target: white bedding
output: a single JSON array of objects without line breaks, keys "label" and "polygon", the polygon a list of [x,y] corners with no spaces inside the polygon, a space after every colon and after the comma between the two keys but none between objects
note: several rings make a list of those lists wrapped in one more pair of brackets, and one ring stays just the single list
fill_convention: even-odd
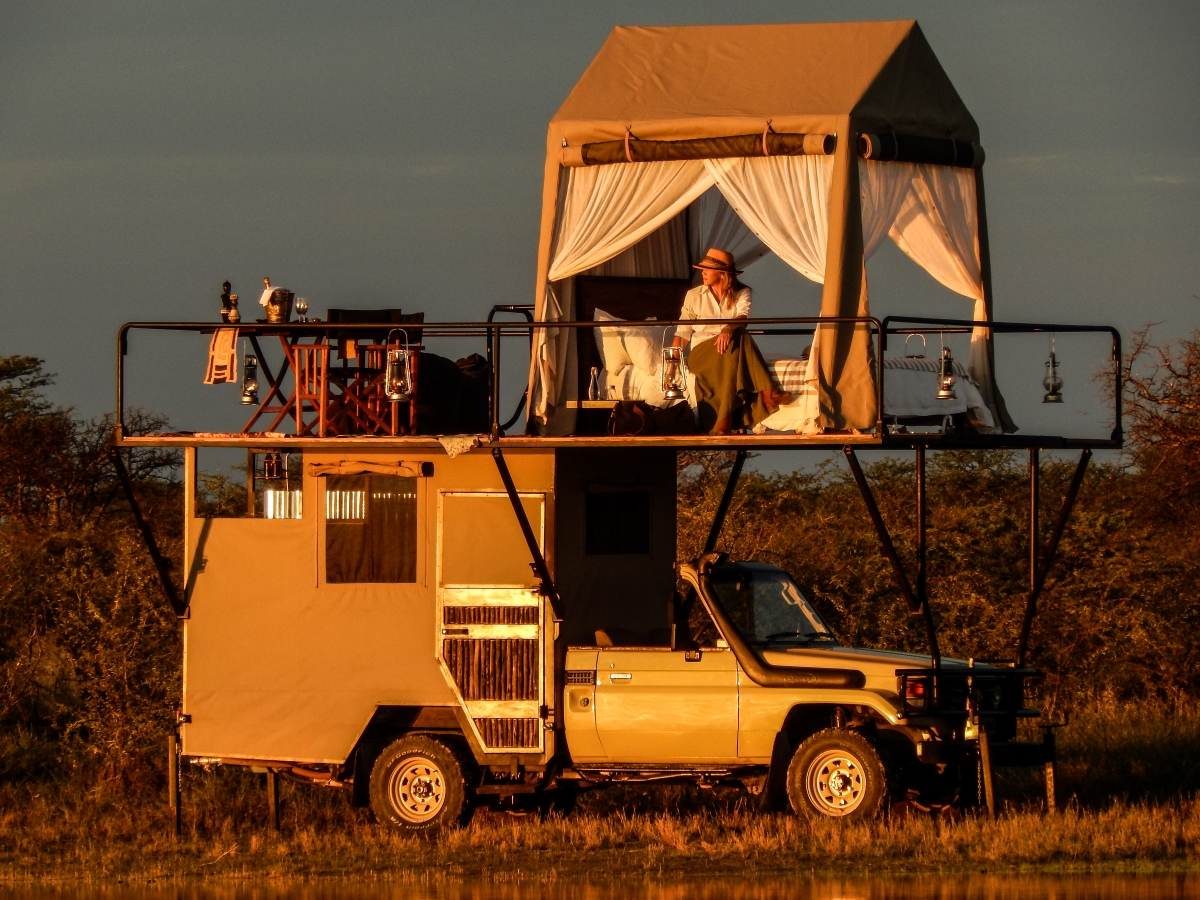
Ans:
[{"label": "white bedding", "polygon": [[[596,309],[595,320],[622,324],[595,329],[603,367],[598,378],[601,399],[641,400],[659,408],[669,405],[660,386],[661,348],[670,344],[671,328],[646,322],[628,322]],[[965,414],[976,432],[993,433],[994,422],[977,386],[960,364],[955,363],[957,400],[937,400],[939,360],[921,357],[896,357],[884,359],[884,414],[887,419]],[[818,408],[815,384],[805,382],[808,358],[766,356],[777,388],[793,395],[793,400],[753,428],[756,433],[776,432],[815,433]],[[687,401],[695,409],[695,376],[687,372]]]},{"label": "white bedding", "polygon": [[[989,433],[994,432],[994,421],[976,384],[959,363],[955,363],[956,384],[954,400],[940,400],[935,396],[938,388],[939,360],[907,357],[884,359],[884,419],[966,414],[969,423],[976,432]],[[775,432],[816,433],[818,406],[815,385],[803,383],[801,374],[799,391],[790,386],[782,388],[795,394],[795,398],[755,427],[755,433]],[[776,372],[786,365],[788,374],[793,377],[807,365],[807,360],[782,360],[772,363]]]},{"label": "white bedding", "polygon": [[[957,400],[937,400],[938,364],[937,360],[901,359],[884,360],[885,417],[945,416],[965,413],[976,432],[989,433],[994,429],[994,423],[977,386],[959,364],[955,363]],[[818,409],[815,387],[803,383],[807,359],[782,358],[769,360],[778,388],[793,394],[794,399],[755,427],[755,433],[778,432],[815,433]],[[649,375],[634,365],[626,364],[616,374],[601,370],[599,381],[600,396],[605,399],[642,400],[655,406],[667,406],[658,375]],[[694,375],[687,374],[687,400],[695,408]]]}]

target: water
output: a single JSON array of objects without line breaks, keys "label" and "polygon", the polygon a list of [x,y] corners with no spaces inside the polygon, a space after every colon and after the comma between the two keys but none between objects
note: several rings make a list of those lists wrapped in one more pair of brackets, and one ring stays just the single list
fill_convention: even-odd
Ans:
[{"label": "water", "polygon": [[202,900],[449,900],[668,900],[1173,900],[1200,896],[1200,874],[1154,875],[979,875],[963,876],[928,875],[887,878],[825,878],[803,877],[756,879],[701,878],[660,882],[652,880],[624,880],[600,883],[567,881],[506,883],[471,881],[416,885],[371,885],[340,881],[316,882],[286,886],[265,884],[229,885],[211,884],[168,887],[129,887],[0,888],[0,900]]}]

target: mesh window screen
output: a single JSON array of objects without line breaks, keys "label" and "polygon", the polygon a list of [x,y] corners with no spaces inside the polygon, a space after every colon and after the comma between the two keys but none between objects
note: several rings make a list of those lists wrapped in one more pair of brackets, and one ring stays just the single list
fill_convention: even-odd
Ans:
[{"label": "mesh window screen", "polygon": [[417,513],[416,489],[417,479],[397,476],[363,475],[359,476],[331,476],[326,479],[325,502],[326,528],[326,583],[412,583],[416,581]]},{"label": "mesh window screen", "polygon": [[589,493],[585,495],[585,553],[591,555],[641,555],[650,553],[650,494],[643,492],[619,492]]}]

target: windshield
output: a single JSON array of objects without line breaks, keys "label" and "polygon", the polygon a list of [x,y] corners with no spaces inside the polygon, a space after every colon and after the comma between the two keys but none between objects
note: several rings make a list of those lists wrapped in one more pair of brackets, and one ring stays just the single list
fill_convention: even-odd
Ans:
[{"label": "windshield", "polygon": [[787,573],[775,567],[761,564],[739,564],[712,569],[710,576],[712,589],[728,616],[746,640],[751,642],[818,641],[834,641],[833,635]]}]

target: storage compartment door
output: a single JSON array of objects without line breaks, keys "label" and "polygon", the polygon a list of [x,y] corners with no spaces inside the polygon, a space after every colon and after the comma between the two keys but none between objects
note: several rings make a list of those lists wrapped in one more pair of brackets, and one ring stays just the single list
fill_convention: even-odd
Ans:
[{"label": "storage compartment door", "polygon": [[[545,678],[553,663],[546,658],[545,634],[548,612],[532,570],[530,554],[508,495],[502,492],[439,492],[438,503],[438,620],[441,624],[436,653],[444,674],[469,716],[480,744],[489,752],[542,753],[545,745]],[[545,521],[545,494],[521,493],[521,501],[540,546],[544,547]]]}]

